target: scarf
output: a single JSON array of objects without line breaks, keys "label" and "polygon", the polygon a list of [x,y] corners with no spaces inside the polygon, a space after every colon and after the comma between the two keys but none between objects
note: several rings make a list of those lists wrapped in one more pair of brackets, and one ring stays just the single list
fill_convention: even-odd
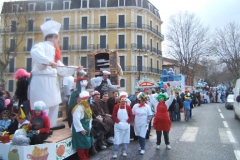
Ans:
[{"label": "scarf", "polygon": [[78,77],[75,79],[74,78],[74,82],[79,82],[83,80],[87,80],[87,78],[85,77],[82,78]]},{"label": "scarf", "polygon": [[60,61],[61,56],[61,52],[59,46],[55,46],[57,45],[53,46],[55,47],[55,61],[56,63],[59,59]]},{"label": "scarf", "polygon": [[84,99],[86,100],[82,100],[73,108],[72,113],[73,115],[74,112],[78,107],[80,105],[84,106],[84,111],[87,116],[88,119],[92,119],[92,111],[90,107],[90,105],[88,101],[88,99]]},{"label": "scarf", "polygon": [[139,104],[139,108],[144,107],[145,106],[145,102],[143,103],[140,102]]}]

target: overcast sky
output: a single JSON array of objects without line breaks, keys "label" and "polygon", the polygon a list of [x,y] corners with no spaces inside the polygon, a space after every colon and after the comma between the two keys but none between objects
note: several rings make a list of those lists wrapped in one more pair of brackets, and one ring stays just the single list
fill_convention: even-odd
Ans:
[{"label": "overcast sky", "polygon": [[[164,35],[167,27],[168,21],[168,20],[170,16],[179,12],[180,11],[188,11],[192,13],[195,13],[198,18],[202,21],[205,26],[209,26],[210,27],[210,31],[213,33],[216,28],[221,28],[230,22],[236,22],[240,24],[240,0],[149,0],[159,11],[162,22],[163,20],[162,28],[162,32]],[[166,41],[164,41],[162,47],[163,53],[164,55]]]}]

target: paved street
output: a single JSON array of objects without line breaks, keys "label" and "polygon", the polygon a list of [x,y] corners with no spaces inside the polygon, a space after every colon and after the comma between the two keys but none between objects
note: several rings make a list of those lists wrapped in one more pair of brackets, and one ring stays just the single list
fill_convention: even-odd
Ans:
[{"label": "paved street", "polygon": [[[156,142],[156,137],[154,129],[151,131],[151,135],[150,140],[147,140],[146,145],[146,151],[145,155],[140,155],[138,151],[139,143],[133,140],[129,145],[127,158],[122,157],[119,152],[118,159],[130,160],[153,160],[157,159],[166,160],[214,160],[212,159],[221,160],[231,160],[240,159],[240,146],[238,142],[240,142],[240,126],[239,128],[240,121],[234,119],[234,115],[233,110],[229,110],[225,109],[224,104],[215,103],[213,104],[205,104],[200,106],[193,109],[193,117],[187,122],[183,121],[179,122],[173,122],[173,124],[170,133],[170,141],[172,149],[170,150],[165,149],[164,141],[162,136],[162,141],[160,150],[155,150]],[[112,147],[111,145],[108,149],[100,152],[96,155],[89,158],[92,160],[107,160],[112,159],[112,155],[111,151]],[[76,155],[69,158],[74,159]]]}]

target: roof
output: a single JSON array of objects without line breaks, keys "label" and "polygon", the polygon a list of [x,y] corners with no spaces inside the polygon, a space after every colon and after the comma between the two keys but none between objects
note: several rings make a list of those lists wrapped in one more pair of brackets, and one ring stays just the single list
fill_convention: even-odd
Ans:
[{"label": "roof", "polygon": [[[81,8],[82,0],[34,0],[36,1],[30,0],[26,0],[24,1],[4,2],[2,11],[0,12],[2,13],[6,13],[12,10],[12,4],[22,4],[27,7],[23,7],[23,11],[26,10],[29,3],[35,3],[36,5],[36,11],[45,11],[46,2],[53,2],[52,10],[63,10],[64,4],[63,6],[63,2],[70,1],[71,3],[70,9],[79,9]],[[143,8],[147,9],[160,19],[159,10],[151,3],[147,0],[142,0],[142,4],[141,8]],[[100,8],[100,4],[101,5],[99,0],[89,0],[89,8]],[[107,6],[108,7],[118,7],[118,2],[118,0],[106,0]],[[125,6],[134,6],[138,7],[137,3],[136,5],[136,0],[125,0]],[[6,10],[5,10],[3,9],[7,7],[10,9]],[[119,6],[119,7],[123,7],[121,6]],[[150,6],[152,7],[149,7]]]}]

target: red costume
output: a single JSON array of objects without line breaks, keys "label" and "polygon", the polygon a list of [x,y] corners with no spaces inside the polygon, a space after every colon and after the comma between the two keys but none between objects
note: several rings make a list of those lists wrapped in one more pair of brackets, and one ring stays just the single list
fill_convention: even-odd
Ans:
[{"label": "red costume", "polygon": [[[120,121],[117,117],[117,115],[119,108],[124,109],[125,107],[125,105],[123,106],[119,104],[116,104],[114,107],[112,115],[112,120],[113,118],[114,122],[119,123]],[[127,122],[130,123],[131,123],[132,119],[133,121],[133,116],[131,107],[130,106],[126,104],[126,108],[128,115],[129,118],[128,118]]]},{"label": "red costume", "polygon": [[155,130],[158,131],[162,131],[169,132],[171,127],[172,122],[171,122],[168,111],[167,107],[165,103],[165,101],[161,101],[159,103],[158,102],[157,111],[154,118],[154,121],[153,125]]}]

